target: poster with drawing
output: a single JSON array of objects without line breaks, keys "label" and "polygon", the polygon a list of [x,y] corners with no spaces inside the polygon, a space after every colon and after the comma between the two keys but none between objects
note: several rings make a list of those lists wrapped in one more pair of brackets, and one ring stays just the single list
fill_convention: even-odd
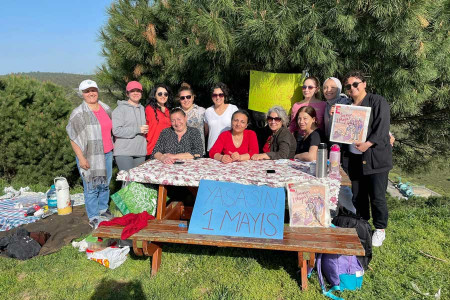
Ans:
[{"label": "poster with drawing", "polygon": [[327,200],[328,188],[325,184],[292,183],[288,183],[287,186],[290,221],[290,227],[329,227],[331,223],[329,205]]},{"label": "poster with drawing", "polygon": [[337,104],[335,107],[335,111],[332,123],[330,141],[341,143],[350,144],[358,142],[364,142],[366,141],[368,125],[370,120],[371,108],[369,107],[346,105],[341,105]]}]

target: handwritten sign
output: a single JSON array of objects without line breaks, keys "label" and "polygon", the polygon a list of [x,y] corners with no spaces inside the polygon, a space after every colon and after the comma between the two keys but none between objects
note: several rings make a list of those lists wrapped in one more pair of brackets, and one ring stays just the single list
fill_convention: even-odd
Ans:
[{"label": "handwritten sign", "polygon": [[274,105],[280,105],[289,113],[294,103],[302,100],[302,93],[301,86],[303,82],[302,78],[302,74],[274,73],[255,71],[250,71],[250,79],[249,102],[248,109],[265,113]]},{"label": "handwritten sign", "polygon": [[371,111],[370,107],[347,105],[342,105],[336,104],[335,113],[333,118],[331,130],[330,141],[342,143],[351,144],[358,142],[365,142],[366,140],[368,127]]},{"label": "handwritten sign", "polygon": [[288,200],[290,220],[290,227],[328,227],[331,222],[328,199],[327,196],[327,186],[323,184],[306,184],[291,183],[287,184],[288,194]]},{"label": "handwritten sign", "polygon": [[218,235],[261,238],[275,239],[283,239],[285,199],[285,189],[265,186],[245,185],[241,184],[206,180],[201,180],[189,226],[188,233],[195,234]]}]

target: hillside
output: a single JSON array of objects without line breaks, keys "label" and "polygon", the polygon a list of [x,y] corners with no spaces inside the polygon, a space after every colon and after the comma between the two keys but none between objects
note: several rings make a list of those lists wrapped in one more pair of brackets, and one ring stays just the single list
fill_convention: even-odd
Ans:
[{"label": "hillside", "polygon": [[[41,72],[29,72],[25,73],[21,72],[22,73],[13,73],[7,75],[18,75],[31,77],[36,79],[40,81],[49,81],[64,87],[73,88],[77,88],[80,82],[86,79],[91,79],[95,80],[95,75],[86,75],[67,73],[63,73]],[[1,76],[6,76],[5,74]]]}]

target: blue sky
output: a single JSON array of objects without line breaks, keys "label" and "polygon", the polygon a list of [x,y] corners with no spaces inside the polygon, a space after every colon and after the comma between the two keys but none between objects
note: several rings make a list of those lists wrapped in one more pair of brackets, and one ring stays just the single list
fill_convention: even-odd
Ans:
[{"label": "blue sky", "polygon": [[0,0],[0,75],[12,73],[37,71],[44,72],[60,72],[84,74],[92,74],[104,60],[100,54],[101,50],[101,44],[98,40],[99,30],[107,21],[106,9],[114,0],[48,0],[12,1]]}]

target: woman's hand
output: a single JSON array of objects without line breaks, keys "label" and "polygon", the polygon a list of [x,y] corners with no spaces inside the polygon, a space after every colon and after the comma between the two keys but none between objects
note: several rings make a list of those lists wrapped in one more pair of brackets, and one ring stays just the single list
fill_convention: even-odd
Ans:
[{"label": "woman's hand", "polygon": [[335,105],[334,105],[330,108],[329,115],[332,116],[334,114],[335,110]]},{"label": "woman's hand", "polygon": [[90,166],[88,160],[85,158],[83,157],[79,159],[79,164],[82,169],[87,170],[91,167]]},{"label": "woman's hand", "polygon": [[356,149],[359,150],[359,151],[364,153],[369,148],[374,144],[369,141],[367,141],[363,143],[361,142],[359,142],[355,143]]},{"label": "woman's hand", "polygon": [[395,141],[395,138],[392,133],[389,133],[390,137],[390,142],[391,146],[393,146]]},{"label": "woman's hand", "polygon": [[255,154],[250,158],[253,160],[266,160],[270,159],[266,153],[262,153],[260,154]]},{"label": "woman's hand", "polygon": [[142,134],[147,134],[149,129],[149,126],[147,125],[142,125],[140,128],[141,135]]},{"label": "woman's hand", "polygon": [[234,161],[240,161],[241,157],[239,153],[237,152],[230,152],[230,156],[233,162]]},{"label": "woman's hand", "polygon": [[233,160],[230,155],[223,155],[220,161],[223,163],[229,163],[233,162]]}]

